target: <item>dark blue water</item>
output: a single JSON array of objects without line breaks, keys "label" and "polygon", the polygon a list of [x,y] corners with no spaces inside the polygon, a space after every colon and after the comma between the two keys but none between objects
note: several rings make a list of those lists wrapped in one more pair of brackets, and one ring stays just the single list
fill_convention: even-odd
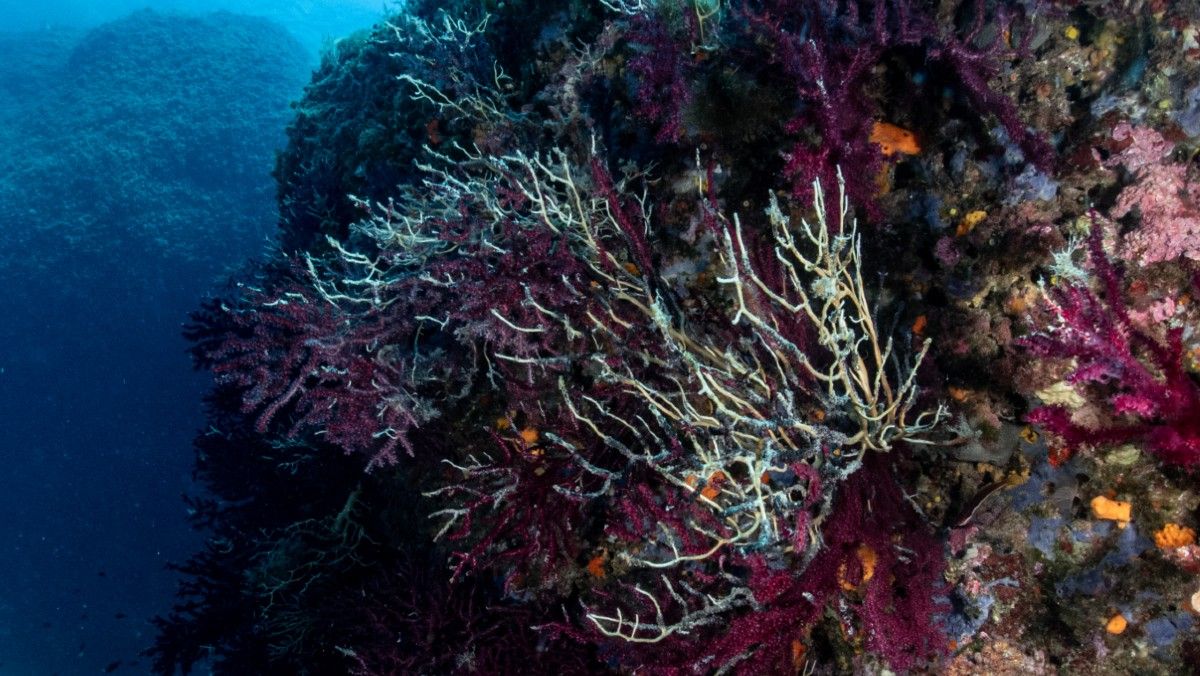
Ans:
[{"label": "dark blue water", "polygon": [[0,332],[0,419],[4,466],[0,489],[0,661],[0,674],[93,674],[117,660],[132,662],[152,635],[147,619],[160,610],[174,588],[174,577],[164,567],[167,561],[181,558],[196,544],[187,527],[180,493],[188,488],[189,440],[199,424],[201,378],[190,370],[177,334],[179,322],[200,289],[179,287],[149,296],[116,280],[77,291],[73,298],[48,291],[33,277],[27,285],[11,286],[0,307],[4,322]]},{"label": "dark blue water", "polygon": [[[339,15],[333,4],[289,3],[281,15],[303,34],[298,38],[279,25],[227,15],[192,21],[164,14],[119,18],[120,3],[105,4],[105,16],[59,2],[0,9],[0,25],[32,31],[0,33],[0,675],[148,673],[149,663],[137,655],[153,641],[152,616],[168,611],[178,578],[165,564],[181,561],[199,546],[180,496],[190,490],[191,441],[202,425],[206,376],[193,372],[180,330],[188,315],[233,270],[269,247],[275,220],[273,155],[314,60],[319,37],[375,15],[361,4],[343,9],[338,26],[327,19]],[[95,28],[98,19],[120,21]]]}]

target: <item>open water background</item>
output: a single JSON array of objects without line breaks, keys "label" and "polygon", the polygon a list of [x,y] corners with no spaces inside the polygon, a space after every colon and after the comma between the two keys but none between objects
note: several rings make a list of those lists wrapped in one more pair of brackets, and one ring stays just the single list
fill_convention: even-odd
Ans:
[{"label": "open water background", "polygon": [[[269,246],[274,210],[270,150],[247,159],[244,148],[271,149],[282,145],[289,100],[298,98],[307,70],[276,93],[264,120],[276,120],[268,138],[228,138],[206,144],[205,158],[181,158],[196,174],[173,177],[186,187],[172,195],[172,228],[154,232],[154,214],[120,213],[145,207],[127,196],[113,197],[102,171],[75,156],[90,149],[51,141],[64,124],[102,124],[69,108],[77,98],[63,68],[72,49],[94,28],[147,6],[135,0],[1,0],[0,5],[0,427],[0,676],[149,673],[149,662],[137,655],[154,640],[150,618],[169,609],[177,579],[165,564],[183,560],[200,545],[188,525],[181,494],[190,489],[191,439],[201,429],[206,376],[193,372],[179,331],[186,318],[228,273]],[[157,0],[152,7],[161,13],[194,15],[223,10],[265,17],[289,30],[308,53],[311,68],[323,43],[374,22],[386,8],[376,0]],[[221,176],[208,176],[228,160],[247,172],[245,214],[213,223],[203,218],[221,198]],[[119,101],[108,101],[118,117],[87,144],[101,143],[118,128],[151,149],[187,140],[154,138],[163,127],[130,116]],[[233,85],[202,100],[172,102],[173,110],[192,105],[237,108],[248,91]],[[128,223],[150,223],[144,230],[129,231]]]}]

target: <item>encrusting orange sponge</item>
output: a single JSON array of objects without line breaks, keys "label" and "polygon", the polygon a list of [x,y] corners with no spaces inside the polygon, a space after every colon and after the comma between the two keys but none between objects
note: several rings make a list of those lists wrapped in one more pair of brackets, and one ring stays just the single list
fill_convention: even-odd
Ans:
[{"label": "encrusting orange sponge", "polygon": [[1173,523],[1167,523],[1164,527],[1154,533],[1154,538],[1156,546],[1160,549],[1165,550],[1173,549],[1194,544],[1196,540],[1196,533],[1192,528],[1186,527]]},{"label": "encrusting orange sponge", "polygon": [[859,561],[860,567],[860,579],[856,584],[848,579],[846,561],[841,564],[837,572],[837,580],[844,591],[851,591],[860,587],[873,578],[878,557],[875,551],[865,544],[860,544],[855,553]]},{"label": "encrusting orange sponge", "polygon": [[532,445],[538,442],[540,435],[537,429],[530,427],[520,430],[520,439],[527,445]]},{"label": "encrusting orange sponge", "polygon": [[1122,524],[1128,523],[1131,519],[1131,514],[1132,510],[1131,503],[1127,502],[1114,500],[1103,496],[1096,496],[1090,503],[1093,513],[1097,518],[1107,520],[1116,521]]},{"label": "encrusting orange sponge", "polygon": [[910,131],[889,123],[876,121],[873,126],[870,136],[870,141],[878,145],[884,156],[891,156],[896,154],[911,155],[920,154],[921,149],[915,135]]},{"label": "encrusting orange sponge", "polygon": [[719,496],[721,492],[720,486],[726,479],[725,473],[717,469],[709,478],[706,486],[700,492],[702,496],[712,501]]},{"label": "encrusting orange sponge", "polygon": [[1126,619],[1121,613],[1117,613],[1108,620],[1105,626],[1107,632],[1116,635],[1122,634],[1126,629],[1128,625],[1128,621]]},{"label": "encrusting orange sponge", "polygon": [[959,223],[956,229],[956,236],[961,237],[973,231],[975,227],[985,220],[988,214],[983,210],[975,210],[966,214]]},{"label": "encrusting orange sponge", "polygon": [[606,577],[605,564],[607,556],[602,553],[592,558],[589,562],[586,567],[587,572],[593,577],[601,580]]}]

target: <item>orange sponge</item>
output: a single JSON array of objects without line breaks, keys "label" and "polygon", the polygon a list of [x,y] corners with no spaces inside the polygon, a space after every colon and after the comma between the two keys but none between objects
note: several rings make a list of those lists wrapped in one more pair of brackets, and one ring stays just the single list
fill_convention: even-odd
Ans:
[{"label": "orange sponge", "polygon": [[921,149],[915,135],[910,131],[889,123],[878,121],[874,123],[870,137],[870,141],[880,146],[881,152],[886,156],[891,156],[896,154],[913,155],[919,154]]},{"label": "orange sponge", "polygon": [[1104,496],[1097,496],[1090,502],[1093,513],[1097,518],[1107,520],[1116,521],[1122,524],[1128,523],[1131,519],[1131,514],[1132,510],[1131,503],[1111,499]]},{"label": "orange sponge", "polygon": [[1158,548],[1164,550],[1173,549],[1190,545],[1195,543],[1196,539],[1196,534],[1193,529],[1173,523],[1167,523],[1164,527],[1154,533],[1154,539]]}]

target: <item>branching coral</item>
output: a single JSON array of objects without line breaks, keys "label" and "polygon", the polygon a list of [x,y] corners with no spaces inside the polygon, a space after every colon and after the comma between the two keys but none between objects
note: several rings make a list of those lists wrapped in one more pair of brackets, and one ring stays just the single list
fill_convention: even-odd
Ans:
[{"label": "branching coral", "polygon": [[[258,601],[281,622],[259,631],[285,654],[313,651],[312,616],[358,619],[333,645],[344,664],[364,673],[425,667],[466,671],[487,650],[487,663],[509,665],[515,651],[536,655],[554,638],[571,637],[577,657],[598,648],[610,668],[658,673],[775,672],[805,668],[807,646],[835,642],[899,669],[918,668],[945,650],[938,613],[943,550],[901,477],[919,448],[954,441],[944,427],[950,412],[917,386],[931,341],[898,333],[902,303],[877,288],[850,204],[877,169],[862,70],[911,37],[898,5],[887,4],[870,32],[855,14],[815,12],[814,41],[845,48],[818,54],[787,32],[806,15],[779,3],[693,4],[683,16],[638,3],[605,3],[641,28],[622,43],[610,26],[602,44],[561,52],[549,81],[488,64],[492,23],[407,19],[382,33],[405,66],[390,92],[415,116],[435,120],[412,180],[387,199],[376,189],[347,199],[358,220],[336,223],[226,302],[212,304],[192,333],[198,355],[253,431],[300,454],[347,453],[370,471],[362,480],[416,500],[424,517],[399,528],[392,513],[358,531],[336,515],[293,515],[258,552]],[[780,55],[799,100],[778,108],[803,119],[751,161],[714,143],[678,154],[692,140],[689,97],[710,56],[729,46],[740,58],[784,37],[794,43]],[[399,599],[395,606],[371,603],[357,616],[343,582]],[[629,129],[597,116],[599,101],[631,106]],[[777,153],[795,142],[821,156],[784,166]],[[499,617],[520,618],[513,653],[504,653]],[[401,565],[419,544],[432,561],[411,574]],[[644,105],[654,89],[670,93],[662,108]],[[445,647],[421,636],[422,626],[450,637]],[[380,637],[406,632],[411,641],[393,649]],[[839,91],[823,87],[841,73],[855,74]],[[740,22],[732,45],[720,42],[729,21]],[[638,39],[685,51],[661,55]],[[628,152],[631,135],[652,147]],[[761,187],[756,177],[784,169]],[[838,101],[854,103],[834,119]]]},{"label": "branching coral", "polygon": [[[340,278],[315,272],[312,283],[326,301],[402,311],[417,286],[461,289],[475,279],[486,279],[491,296],[457,295],[443,307],[437,330],[486,363],[485,380],[515,405],[523,392],[541,392],[537,407],[523,412],[543,430],[542,473],[521,477],[512,442],[496,439],[505,459],[448,461],[460,480],[426,494],[460,503],[439,511],[443,533],[466,545],[458,568],[538,553],[560,529],[541,516],[529,536],[512,534],[506,539],[526,542],[496,557],[499,536],[536,509],[525,492],[540,483],[538,494],[572,496],[580,510],[609,502],[620,517],[607,526],[623,575],[612,583],[649,610],[654,622],[596,609],[584,617],[600,635],[620,641],[652,644],[723,623],[722,616],[766,604],[745,576],[722,571],[725,561],[794,561],[793,581],[822,550],[821,532],[838,485],[857,470],[867,453],[883,453],[902,443],[926,443],[947,414],[943,407],[918,412],[914,375],[928,347],[923,343],[906,365],[876,325],[876,310],[862,276],[860,247],[840,181],[836,212],[829,215],[818,184],[812,222],[787,216],[774,199],[765,213],[768,243],[759,253],[750,246],[760,235],[721,215],[701,182],[697,210],[719,246],[711,252],[731,313],[687,317],[660,272],[649,245],[655,228],[647,191],[634,192],[640,173],[613,179],[598,143],[531,154],[518,149],[506,154],[459,148],[457,162],[444,155],[428,166],[427,197],[407,200],[405,214],[377,212],[356,229],[380,253],[373,258],[334,241]],[[446,98],[437,86],[415,80],[416,97],[434,103]],[[509,266],[514,255],[529,243],[545,242],[535,260]],[[496,107],[465,102],[457,112],[501,116]],[[436,231],[429,224],[450,222],[458,226]],[[734,665],[752,652],[723,657]]]},{"label": "branching coral", "polygon": [[1200,462],[1200,385],[1186,367],[1182,328],[1171,328],[1159,337],[1131,321],[1125,299],[1126,291],[1122,273],[1103,251],[1101,228],[1095,225],[1087,244],[1092,278],[1063,280],[1060,285],[1044,289],[1043,299],[1050,316],[1050,326],[1021,341],[1031,354],[1043,358],[1072,360],[1068,384],[1108,412],[1111,423],[1100,427],[1076,421],[1068,407],[1060,404],[1039,407],[1030,414],[1030,420],[1060,436],[1072,448],[1139,440],[1163,462],[1191,467]]},{"label": "branching coral", "polygon": [[197,339],[208,332],[209,336],[196,347],[203,363],[209,363],[219,382],[240,388],[245,413],[255,412],[258,432],[276,430],[289,437],[316,432],[349,452],[366,453],[372,466],[393,463],[398,447],[413,453],[407,432],[438,415],[440,404],[454,399],[452,368],[437,350],[407,360],[396,345],[419,345],[424,324],[434,322],[429,314],[419,314],[421,306],[431,313],[442,301],[440,294],[414,294],[413,301],[401,311],[418,314],[393,315],[394,307],[385,312],[332,302],[331,287],[303,285],[304,273],[297,272],[291,281],[270,289],[251,289],[237,305],[215,304],[201,319],[203,325],[192,332]]},{"label": "branching coral", "polygon": [[[759,88],[791,92],[790,107],[780,109],[785,122],[778,131],[790,141],[782,150],[782,174],[797,197],[809,199],[814,178],[829,186],[835,182],[837,166],[855,167],[847,189],[856,204],[878,218],[876,177],[885,160],[872,134],[890,103],[877,97],[878,79],[896,53],[919,52],[928,64],[945,72],[946,82],[961,90],[979,116],[994,116],[1009,138],[1014,139],[1027,159],[1045,171],[1051,164],[1052,148],[1046,139],[1025,127],[1014,102],[996,89],[995,82],[1007,60],[1023,51],[1033,32],[1019,10],[1009,3],[971,2],[961,7],[972,19],[963,27],[947,26],[928,4],[906,0],[875,0],[730,3],[718,17],[714,3],[675,2],[608,2],[608,6],[630,17],[629,40],[637,51],[630,65],[638,76],[633,109],[658,125],[657,140],[679,142],[684,136],[703,137],[715,121],[701,119],[714,83],[723,77],[705,64],[736,65],[742,82],[754,82]],[[731,86],[745,106],[763,93]],[[1023,43],[1012,44],[1012,36],[1021,34]],[[753,115],[760,111],[744,110],[733,114]]]},{"label": "branching coral", "polygon": [[[656,328],[674,358],[668,388],[656,388],[630,372],[602,366],[601,375],[641,401],[647,415],[620,417],[593,400],[570,409],[610,445],[622,444],[615,438],[624,427],[650,449],[628,458],[650,468],[660,477],[659,487],[622,497],[622,524],[610,532],[630,547],[622,556],[641,583],[627,583],[628,611],[589,610],[586,617],[603,636],[635,644],[695,643],[680,637],[708,634],[711,626],[781,613],[773,587],[791,588],[788,593],[828,594],[846,582],[805,578],[805,571],[826,548],[827,521],[839,485],[858,470],[867,453],[886,452],[896,443],[924,443],[947,414],[941,407],[913,415],[916,392],[912,377],[925,351],[922,346],[908,370],[896,363],[891,342],[880,337],[859,268],[859,248],[843,192],[839,192],[838,210],[829,223],[818,185],[814,221],[794,225],[773,201],[768,211],[779,275],[769,284],[752,263],[739,217],[728,223],[711,213],[725,243],[718,257],[734,308],[728,331],[742,324],[747,329],[722,352],[671,325],[662,302],[652,306]],[[744,662],[779,665],[792,647],[759,649],[747,643],[738,651],[711,655],[710,668],[725,668]],[[802,631],[820,601],[799,612],[797,631]],[[848,557],[859,566],[858,579],[865,584],[870,578],[853,548]],[[801,348],[805,336],[815,337],[816,347]],[[787,560],[787,572],[768,572]],[[745,565],[750,575],[729,572]]]},{"label": "branching coral", "polygon": [[[866,80],[892,50],[922,49],[930,61],[948,68],[981,114],[994,114],[1007,133],[1018,142],[1030,161],[1042,167],[1049,167],[1052,149],[1044,139],[1024,128],[1014,103],[995,91],[989,83],[998,74],[1005,55],[1011,53],[1001,36],[1011,35],[1015,14],[1003,6],[990,14],[984,1],[973,3],[974,21],[960,34],[939,24],[934,16],[916,4],[901,0],[837,3],[818,0],[803,3],[775,2],[754,3],[759,10],[750,14],[751,20],[775,47],[775,56],[793,82],[803,107],[787,126],[794,135],[814,130],[821,140],[816,145],[800,140],[789,154],[787,172],[794,177],[799,190],[815,176],[830,182],[835,165],[854,166],[860,171],[851,193],[861,204],[872,205],[873,187],[866,181],[880,165],[879,151],[866,140],[871,137],[872,119],[879,118],[878,106],[865,93]],[[990,21],[996,23],[991,43],[978,46],[985,27]],[[807,26],[809,31],[796,31],[797,26]]]},{"label": "branching coral", "polygon": [[[1036,620],[1070,625],[1044,654],[1071,669],[1109,642],[1142,640],[1150,623],[1135,610],[1111,607],[1079,624],[1045,592],[1119,530],[1125,558],[1148,525],[1174,546],[1147,564],[1191,570],[1194,499],[1181,497],[1162,510],[1144,495],[1183,475],[1139,464],[1138,444],[1165,463],[1195,467],[1200,451],[1190,298],[1158,293],[1195,272],[1173,254],[1128,284],[1093,232],[1087,265],[1076,260],[1081,238],[1056,255],[1026,349],[1057,380],[1030,419],[1049,431],[1050,455],[1033,428],[1023,429],[1008,322],[1031,310],[1035,256],[1088,199],[1116,205],[1127,255],[1140,233],[1183,232],[1146,190],[1169,145],[1141,126],[1105,130],[1063,121],[1102,91],[1057,84],[1104,60],[1095,24],[1062,31],[1068,13],[1034,3],[891,0],[636,0],[437,3],[415,0],[411,8],[329,58],[300,112],[280,174],[285,252],[202,314],[190,333],[198,361],[217,376],[221,413],[199,447],[216,499],[196,502],[202,522],[218,530],[210,548],[192,562],[182,604],[163,626],[157,670],[193,666],[208,647],[245,671],[512,672],[534,665],[559,671],[655,674],[940,671],[953,640],[1017,639]],[[1096,537],[1066,546],[1018,510],[1036,506],[1052,466],[1070,481],[1048,498]],[[1096,138],[1110,154],[1075,172],[1051,172],[1051,144],[1015,108],[1034,95],[1029,115],[1085,160]],[[1092,471],[1110,510],[1078,510],[1078,471]],[[970,410],[980,429],[950,425],[941,394]],[[1107,636],[1095,619],[1120,612],[1132,630]],[[1126,441],[1130,446],[1065,462],[1072,450]],[[1177,631],[1164,615],[1158,633]]]},{"label": "branching coral", "polygon": [[461,464],[447,458],[442,461],[452,470],[450,482],[424,495],[446,505],[429,516],[441,524],[433,540],[443,540],[454,550],[452,582],[471,572],[488,569],[504,575],[504,591],[515,595],[532,588],[549,587],[563,580],[565,571],[574,567],[581,546],[572,531],[589,500],[606,487],[606,483],[589,475],[572,457],[550,445],[492,432],[493,450],[469,457]]}]

